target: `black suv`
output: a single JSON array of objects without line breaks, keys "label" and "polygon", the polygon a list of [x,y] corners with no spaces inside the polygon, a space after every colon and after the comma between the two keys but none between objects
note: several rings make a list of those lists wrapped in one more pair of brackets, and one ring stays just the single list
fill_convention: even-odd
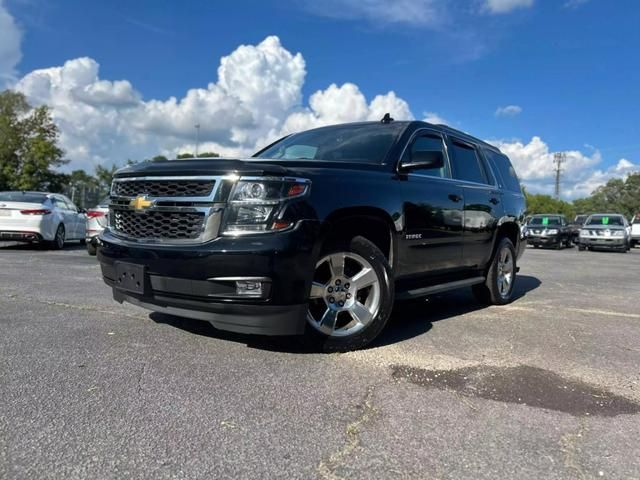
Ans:
[{"label": "black suv", "polygon": [[538,214],[532,216],[525,226],[527,242],[535,248],[542,246],[560,249],[564,246],[569,248],[573,246],[572,233],[571,228],[563,215],[555,214]]},{"label": "black suv", "polygon": [[496,148],[457,130],[417,121],[396,122],[386,116],[383,121],[339,125],[316,129],[284,137],[247,159],[199,159],[150,162],[119,169],[112,184],[109,226],[101,235],[98,256],[105,282],[113,288],[114,298],[157,311],[208,321],[220,329],[243,333],[273,335],[304,334],[329,352],[360,348],[375,338],[385,326],[395,300],[415,298],[470,285],[478,298],[489,304],[505,304],[511,300],[517,270],[516,263],[525,246],[521,228],[526,203],[510,160]]}]

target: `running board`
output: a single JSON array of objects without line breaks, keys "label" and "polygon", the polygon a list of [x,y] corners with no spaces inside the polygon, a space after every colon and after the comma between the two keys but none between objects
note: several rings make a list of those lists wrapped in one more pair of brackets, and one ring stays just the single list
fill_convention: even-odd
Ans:
[{"label": "running board", "polygon": [[485,282],[485,277],[480,276],[467,279],[445,283],[417,289],[410,290],[397,294],[395,298],[398,300],[404,300],[422,297],[433,294],[465,287],[467,287]]}]

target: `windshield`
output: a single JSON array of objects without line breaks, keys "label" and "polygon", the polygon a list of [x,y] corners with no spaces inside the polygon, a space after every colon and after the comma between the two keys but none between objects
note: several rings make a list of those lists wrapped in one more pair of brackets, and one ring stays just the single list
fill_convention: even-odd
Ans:
[{"label": "windshield", "polygon": [[405,124],[392,124],[373,123],[365,124],[341,125],[316,129],[294,134],[281,140],[275,144],[258,153],[253,157],[260,158],[291,160],[306,160],[352,162],[363,163],[382,164],[394,143],[405,128]]},{"label": "windshield", "polygon": [[596,225],[617,226],[624,226],[624,219],[620,216],[595,215],[590,217],[586,225]]},{"label": "windshield", "polygon": [[587,215],[579,215],[575,217],[575,223],[580,225],[584,224],[584,223],[588,217]]},{"label": "windshield", "polygon": [[560,217],[554,216],[543,216],[539,217],[533,217],[530,222],[530,225],[541,225],[545,226],[550,225],[558,226],[562,224],[561,223]]},{"label": "windshield", "polygon": [[22,202],[27,203],[44,203],[47,198],[47,194],[24,192],[18,191],[16,192],[0,192],[0,201]]}]

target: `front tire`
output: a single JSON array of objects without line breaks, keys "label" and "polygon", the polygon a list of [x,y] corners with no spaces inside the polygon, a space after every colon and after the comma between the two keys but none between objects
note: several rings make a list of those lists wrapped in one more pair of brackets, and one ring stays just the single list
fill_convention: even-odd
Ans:
[{"label": "front tire", "polygon": [[90,242],[89,241],[86,245],[87,251],[90,256],[95,256],[97,253],[97,249],[96,245],[95,245]]},{"label": "front tire", "polygon": [[386,324],[393,308],[394,296],[394,287],[391,269],[384,255],[373,243],[363,237],[355,237],[351,241],[335,243],[325,249],[317,263],[310,294],[305,335],[307,342],[312,348],[327,352],[343,352],[363,348],[377,337]]},{"label": "front tire", "polygon": [[59,224],[56,231],[55,235],[54,240],[50,242],[50,248],[54,250],[59,250],[63,249],[65,242],[65,229],[63,224]]},{"label": "front tire", "polygon": [[485,283],[472,286],[473,292],[477,299],[483,303],[491,305],[503,305],[511,302],[515,283],[517,270],[515,249],[511,241],[507,238],[503,238],[499,243],[488,270]]}]

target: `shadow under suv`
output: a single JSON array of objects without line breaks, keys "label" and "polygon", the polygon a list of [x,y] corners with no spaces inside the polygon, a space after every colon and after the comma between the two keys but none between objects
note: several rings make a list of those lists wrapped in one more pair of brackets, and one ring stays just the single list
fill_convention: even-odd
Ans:
[{"label": "shadow under suv", "polygon": [[113,287],[114,298],[161,312],[209,321],[217,328],[242,333],[273,335],[303,334],[326,351],[342,351],[364,347],[380,333],[389,318],[395,299],[412,299],[459,287],[472,287],[478,299],[490,304],[505,304],[511,300],[519,258],[525,246],[521,228],[526,204],[517,176],[508,158],[493,146],[451,128],[417,121],[395,122],[387,116],[382,121],[329,126],[286,136],[247,159],[199,159],[160,161],[133,165],[117,171],[112,186],[108,228],[100,236],[98,255],[105,283]]}]

